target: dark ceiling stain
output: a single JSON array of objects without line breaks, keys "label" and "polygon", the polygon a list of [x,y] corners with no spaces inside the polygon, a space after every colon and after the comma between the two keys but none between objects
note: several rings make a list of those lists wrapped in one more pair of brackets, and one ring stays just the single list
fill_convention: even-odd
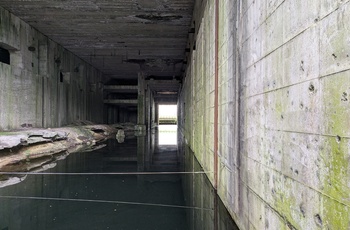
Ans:
[{"label": "dark ceiling stain", "polygon": [[149,14],[146,14],[142,15],[135,15],[135,17],[142,19],[153,21],[169,21],[178,20],[182,18],[184,18],[180,15],[161,15]]},{"label": "dark ceiling stain", "polygon": [[145,63],[147,61],[144,59],[128,59],[123,61],[127,63],[131,63],[140,64],[141,65]]}]

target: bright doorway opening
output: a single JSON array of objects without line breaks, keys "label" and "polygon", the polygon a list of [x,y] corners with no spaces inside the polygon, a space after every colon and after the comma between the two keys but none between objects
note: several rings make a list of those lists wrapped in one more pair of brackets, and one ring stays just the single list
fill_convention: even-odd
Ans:
[{"label": "bright doorway opening", "polygon": [[158,144],[161,145],[177,145],[177,105],[159,105],[158,110],[158,115],[159,121],[158,119],[159,124],[158,129]]},{"label": "bright doorway opening", "polygon": [[177,124],[177,105],[159,105],[158,113],[159,115],[159,123],[160,125],[165,124],[169,125],[170,124]]}]

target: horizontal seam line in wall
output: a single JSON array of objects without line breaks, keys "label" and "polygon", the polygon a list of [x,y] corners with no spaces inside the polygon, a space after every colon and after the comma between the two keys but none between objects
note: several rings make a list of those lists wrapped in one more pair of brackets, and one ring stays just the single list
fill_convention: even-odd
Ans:
[{"label": "horizontal seam line in wall", "polygon": [[[287,0],[283,0],[280,4],[280,5],[277,6],[275,10],[271,12],[261,24],[249,35],[248,36],[242,43],[243,43],[249,40],[254,32],[256,32],[262,25],[264,23],[277,11],[277,9],[281,7],[281,5]],[[319,18],[319,21],[321,21],[329,16],[335,12],[339,10],[340,7],[339,6],[332,11],[328,13],[328,14],[321,18]],[[346,0],[348,1],[342,3],[342,5],[343,5],[347,4],[350,0]],[[243,15],[245,15],[248,10],[247,10]],[[251,7],[247,8],[249,9]]]},{"label": "horizontal seam line in wall", "polygon": [[246,69],[248,69],[255,65],[259,62],[261,61],[273,53],[277,50],[281,48],[289,43],[302,34],[319,22],[315,22],[317,23],[314,23],[310,26],[301,31],[297,34],[279,46],[269,52],[253,63],[245,68]]},{"label": "horizontal seam line in wall", "polygon": [[[319,133],[321,134],[315,133],[301,132],[289,130],[273,129],[267,129],[265,130],[274,131],[290,133],[302,134],[309,135],[319,136],[326,137],[336,137],[340,135],[325,134]],[[350,136],[339,136],[346,139],[350,139]]]},{"label": "horizontal seam line in wall", "polygon": [[348,4],[346,3],[350,2],[350,0],[346,0],[345,2],[341,3],[342,4],[337,7],[332,11],[327,14],[321,18],[320,17],[320,21],[328,17],[335,12],[339,10],[342,6]]},{"label": "horizontal seam line in wall", "polygon": [[273,89],[265,91],[264,92],[249,96],[246,97],[247,99],[257,96],[269,93],[283,89],[288,88],[292,86],[298,85],[301,84],[315,80],[321,79],[319,78],[321,77],[317,77],[313,78],[299,82],[292,84],[288,85]]},{"label": "horizontal seam line in wall", "polygon": [[245,183],[248,189],[252,192],[264,203],[268,206],[281,218],[286,222],[292,225],[294,229],[298,229],[289,222],[291,221],[288,221],[286,217],[276,210],[272,205],[268,203],[257,193],[247,184]]},{"label": "horizontal seam line in wall", "polygon": [[312,81],[317,80],[319,80],[323,78],[328,77],[342,73],[350,71],[350,68],[343,70],[329,74],[320,76],[319,77],[311,78],[310,79],[299,82],[292,84],[288,85],[273,89],[262,92],[257,94],[252,95],[245,97],[248,99],[257,96],[269,93],[283,89],[288,88],[292,86],[298,85],[301,84]]},{"label": "horizontal seam line in wall", "polygon": [[[328,197],[328,198],[333,200],[347,207],[350,207],[350,206],[339,200],[330,196],[329,195],[324,193],[319,190],[302,182],[283,173],[282,172],[268,166],[246,155],[242,155],[256,162],[261,165],[262,165],[267,168],[272,170],[300,184],[303,185],[308,188],[315,191],[324,196]],[[268,204],[266,201],[264,202]]]},{"label": "horizontal seam line in wall", "polygon": [[[268,53],[266,54],[258,60],[254,62],[254,63],[249,66],[246,67],[246,69],[250,68],[251,67],[265,58],[271,54],[285,45],[289,43],[309,29],[319,23],[324,19],[329,16],[333,13],[340,9],[339,8],[338,6],[334,11],[331,12],[327,15],[321,19],[316,22],[315,22],[308,27],[301,31],[297,34],[285,42]],[[347,4],[350,0],[346,1],[348,2],[343,3],[343,5]],[[249,38],[242,42],[242,44],[246,42]],[[258,29],[261,25],[257,28]]]},{"label": "horizontal seam line in wall", "polygon": [[329,74],[323,75],[319,77],[320,79],[331,76],[346,72],[350,71],[350,68],[349,68],[336,72],[334,72]]},{"label": "horizontal seam line in wall", "polygon": [[235,55],[235,53],[234,51],[231,55],[230,53],[230,56],[226,56],[228,57],[223,61],[221,61],[221,65],[219,65],[219,69],[221,69],[222,68],[225,63],[226,65],[226,61],[227,63],[229,59]]},{"label": "horizontal seam line in wall", "polygon": [[[283,0],[269,15],[265,18],[266,19],[262,21],[261,24],[259,24],[257,28],[249,35],[248,36],[242,43],[246,42],[251,37],[253,33],[257,31],[264,23],[266,23],[267,20],[277,11],[286,0]],[[249,5],[249,7],[245,13],[244,12],[243,17],[248,11],[250,7]],[[253,4],[252,2],[251,6]]]},{"label": "horizontal seam line in wall", "polygon": [[[256,192],[249,186],[247,182],[245,182],[241,177],[239,178],[240,180],[247,188],[248,189],[258,197],[262,202],[263,203],[267,205],[269,207],[281,218],[286,222],[290,222],[286,220],[286,217],[281,215],[280,212],[279,212],[269,203],[265,200]],[[293,226],[294,228],[296,227],[294,226]]]},{"label": "horizontal seam line in wall", "polygon": [[253,4],[252,2],[248,7],[247,7],[245,12],[243,12],[242,16],[244,16],[246,14]]}]

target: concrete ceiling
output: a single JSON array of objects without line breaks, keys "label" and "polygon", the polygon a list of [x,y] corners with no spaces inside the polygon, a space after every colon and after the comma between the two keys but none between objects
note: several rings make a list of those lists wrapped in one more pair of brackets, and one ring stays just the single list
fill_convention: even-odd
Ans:
[{"label": "concrete ceiling", "polygon": [[190,30],[193,10],[194,0],[0,0],[0,5],[25,21],[46,35],[100,70],[105,74],[106,79],[136,79],[141,67],[147,76],[153,76],[162,78],[181,76],[188,34]]}]

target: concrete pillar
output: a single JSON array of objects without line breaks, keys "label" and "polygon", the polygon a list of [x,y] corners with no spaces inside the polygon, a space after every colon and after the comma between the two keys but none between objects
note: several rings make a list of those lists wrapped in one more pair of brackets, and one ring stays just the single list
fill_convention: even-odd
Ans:
[{"label": "concrete pillar", "polygon": [[155,123],[157,126],[158,128],[159,122],[159,103],[155,103]]},{"label": "concrete pillar", "polygon": [[151,105],[152,101],[151,96],[152,93],[149,87],[147,85],[146,98],[146,119],[147,129],[150,130],[151,128],[151,118],[152,120],[151,115]]},{"label": "concrete pillar", "polygon": [[146,116],[145,105],[146,104],[145,97],[145,78],[143,73],[141,71],[138,75],[138,112],[137,129],[141,131],[146,130]]},{"label": "concrete pillar", "polygon": [[152,91],[151,94],[151,128],[154,127],[155,123],[155,117],[156,117],[155,115],[156,111],[154,98],[153,93]]}]

